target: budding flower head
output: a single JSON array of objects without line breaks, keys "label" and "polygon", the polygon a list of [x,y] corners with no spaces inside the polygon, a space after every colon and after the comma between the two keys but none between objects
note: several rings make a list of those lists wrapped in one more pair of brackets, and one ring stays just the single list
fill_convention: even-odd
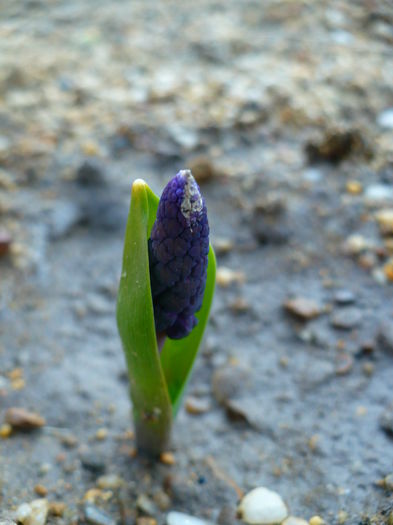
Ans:
[{"label": "budding flower head", "polygon": [[195,313],[201,308],[206,283],[209,245],[209,229],[206,206],[197,184],[190,170],[182,170],[166,185],[159,202],[156,219],[152,229],[149,241],[149,256],[151,287],[153,300],[156,333],[165,333],[171,339],[180,339],[187,336],[197,323]]}]

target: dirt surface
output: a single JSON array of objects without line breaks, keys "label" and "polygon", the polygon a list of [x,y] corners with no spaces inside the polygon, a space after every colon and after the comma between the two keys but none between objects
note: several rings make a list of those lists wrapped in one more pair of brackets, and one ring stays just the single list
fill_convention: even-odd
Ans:
[{"label": "dirt surface", "polygon": [[[7,423],[0,427],[0,518],[12,517],[17,506],[46,494],[47,500],[66,504],[61,517],[49,516],[48,523],[89,522],[86,500],[105,513],[100,525],[133,524],[138,516],[151,515],[162,525],[169,509],[232,525],[240,494],[260,485],[276,490],[288,504],[291,514],[308,519],[317,513],[328,523],[388,523],[392,510],[392,487],[380,480],[393,473],[393,241],[393,113],[393,9],[390,1],[265,1],[191,2],[1,1],[0,16],[0,422],[10,407],[21,407],[45,417],[46,424],[34,431],[9,433]],[[208,204],[212,240],[218,253],[219,278],[211,320],[188,390],[189,398],[175,423],[172,445],[174,464],[153,464],[135,456],[125,366],[114,317],[124,231],[132,180],[142,177],[159,193],[170,177],[183,167],[192,167]],[[202,414],[191,414],[194,405],[203,407]]]}]

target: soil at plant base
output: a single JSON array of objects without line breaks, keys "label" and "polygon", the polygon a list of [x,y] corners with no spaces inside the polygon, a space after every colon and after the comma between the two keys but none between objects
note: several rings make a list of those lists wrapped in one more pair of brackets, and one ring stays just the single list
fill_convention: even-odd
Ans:
[{"label": "soil at plant base", "polygon": [[[391,2],[351,2],[263,1],[192,2],[4,1],[0,13],[0,334],[0,420],[0,507],[3,518],[12,517],[17,506],[43,496],[53,503],[48,523],[96,522],[129,524],[149,513],[161,525],[170,509],[231,525],[240,494],[261,485],[280,493],[294,515],[308,519],[317,513],[328,523],[387,522],[392,511],[392,487],[385,478],[393,473],[393,258],[393,89],[393,10]],[[192,167],[208,204],[212,239],[218,255],[218,283],[211,319],[175,429],[169,455],[156,465],[135,456],[125,363],[115,325],[115,304],[131,182],[143,177],[158,194],[179,168]],[[23,414],[39,428],[10,433],[5,411],[17,407],[40,415]]]}]

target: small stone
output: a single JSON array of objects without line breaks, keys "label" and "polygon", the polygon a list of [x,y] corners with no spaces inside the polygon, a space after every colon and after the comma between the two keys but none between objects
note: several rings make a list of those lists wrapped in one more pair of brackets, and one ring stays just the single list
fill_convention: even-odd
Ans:
[{"label": "small stone", "polygon": [[344,252],[350,255],[358,255],[367,250],[368,249],[372,248],[372,243],[367,239],[361,235],[357,234],[354,234],[347,238],[344,244]]},{"label": "small stone", "polygon": [[282,525],[309,525],[309,523],[307,520],[293,516],[289,516],[289,517],[285,519],[282,523]]},{"label": "small stone", "polygon": [[249,311],[250,309],[250,304],[243,297],[239,297],[232,301],[229,305],[229,307],[232,312],[237,315],[243,314]]},{"label": "small stone", "polygon": [[215,397],[218,402],[223,405],[227,405],[229,401],[238,397],[245,387],[250,378],[250,370],[243,365],[229,363],[217,369],[214,373],[212,379],[212,390]]},{"label": "small stone", "polygon": [[216,238],[218,239],[213,239],[212,243],[214,248],[215,253],[218,255],[224,255],[228,253],[233,250],[234,246],[234,244],[232,240],[225,238]]},{"label": "small stone", "polygon": [[339,375],[346,375],[351,372],[352,369],[354,364],[354,360],[352,356],[349,354],[342,354],[337,357],[338,363],[336,367],[336,374]]},{"label": "small stone", "polygon": [[171,500],[169,496],[162,490],[158,490],[154,495],[154,501],[158,507],[161,511],[166,511],[170,508],[171,502]]},{"label": "small stone", "polygon": [[93,525],[116,525],[116,521],[112,518],[105,512],[90,503],[86,503],[84,506],[84,515],[87,522]]},{"label": "small stone", "polygon": [[95,437],[98,441],[102,441],[106,439],[108,436],[108,429],[106,428],[102,428],[98,429],[95,435]]},{"label": "small stone", "polygon": [[85,452],[81,454],[81,461],[83,468],[91,472],[96,474],[100,474],[104,472],[106,467],[105,464],[98,455],[93,452],[89,451],[90,452]]},{"label": "small stone", "polygon": [[48,490],[45,486],[41,484],[37,484],[36,486],[35,484],[34,490],[36,493],[38,495],[42,497],[46,496],[48,492]]},{"label": "small stone", "polygon": [[0,230],[0,257],[1,257],[5,255],[9,252],[12,242],[12,238],[10,234],[5,230]]},{"label": "small stone", "polygon": [[393,473],[388,475],[383,479],[383,485],[386,490],[388,490],[393,491]]},{"label": "small stone", "polygon": [[377,212],[375,216],[379,226],[381,234],[385,236],[392,235],[393,233],[393,209],[387,208],[388,209],[383,209]]},{"label": "small stone", "polygon": [[49,502],[45,499],[38,499],[28,503],[24,503],[17,508],[16,514],[16,520],[24,525],[45,525],[49,509]]},{"label": "small stone", "polygon": [[189,414],[196,415],[202,414],[210,410],[210,404],[208,400],[192,396],[188,396],[185,402],[185,406],[186,410]]},{"label": "small stone", "polygon": [[380,127],[388,129],[393,129],[393,108],[388,108],[383,111],[378,115],[377,119],[377,123]]},{"label": "small stone", "polygon": [[353,195],[358,195],[363,192],[363,187],[361,183],[360,182],[355,180],[351,180],[346,183],[346,188],[347,192]]},{"label": "small stone", "polygon": [[136,503],[137,509],[143,514],[149,516],[153,516],[157,513],[157,509],[154,502],[146,495],[144,494],[140,494],[137,498]]},{"label": "small stone", "polygon": [[324,521],[320,516],[316,515],[312,517],[311,517],[309,521],[309,525],[324,525],[325,522]]},{"label": "small stone", "polygon": [[177,462],[176,461],[174,454],[170,452],[162,452],[160,456],[160,461],[164,464],[169,465],[173,465]]},{"label": "small stone", "polygon": [[301,297],[294,297],[296,298],[286,300],[284,304],[284,308],[292,315],[302,320],[307,321],[320,316],[323,310],[319,304],[313,300]]},{"label": "small stone", "polygon": [[346,305],[353,304],[356,300],[356,298],[354,294],[349,290],[348,290],[342,289],[344,290],[339,290],[335,293],[334,298],[334,300],[337,304],[342,305]]},{"label": "small stone", "polygon": [[372,207],[377,206],[386,203],[393,203],[393,186],[386,184],[376,184],[367,187],[364,193],[364,201],[367,207]]},{"label": "small stone", "polygon": [[363,135],[357,130],[334,129],[327,131],[320,141],[311,141],[306,144],[305,151],[310,164],[325,162],[336,164],[353,155],[362,156],[366,158],[372,157],[372,152]]},{"label": "small stone", "polygon": [[393,406],[390,406],[385,409],[381,414],[379,422],[381,427],[386,433],[388,435],[393,438]]},{"label": "small stone", "polygon": [[375,366],[372,362],[368,362],[363,364],[363,372],[367,377],[371,377],[374,374],[375,370]]},{"label": "small stone", "polygon": [[342,510],[341,509],[338,513],[337,518],[337,522],[341,525],[342,525],[346,522],[348,518],[348,514],[346,511]]},{"label": "small stone", "polygon": [[5,439],[9,437],[11,435],[12,431],[12,426],[8,423],[6,423],[0,426],[0,438]]},{"label": "small stone", "polygon": [[170,511],[166,518],[166,525],[213,525],[212,523],[180,512]]},{"label": "small stone", "polygon": [[78,442],[77,437],[72,434],[66,434],[62,436],[61,437],[61,443],[67,448],[73,448],[77,446]]},{"label": "small stone", "polygon": [[78,169],[76,175],[76,181],[80,186],[88,188],[95,187],[101,187],[105,185],[105,179],[100,165],[96,160],[90,159],[91,160],[84,161]]},{"label": "small stone", "polygon": [[45,419],[37,413],[29,411],[23,408],[16,407],[12,407],[7,410],[5,416],[5,422],[9,424],[15,430],[28,431],[36,429],[41,427],[45,425]]},{"label": "small stone", "polygon": [[242,520],[251,525],[264,525],[280,523],[288,516],[288,510],[280,495],[264,487],[258,487],[245,495],[241,501],[238,508],[238,512]]},{"label": "small stone", "polygon": [[331,324],[334,328],[344,330],[350,330],[356,327],[361,323],[362,319],[362,314],[360,310],[352,308],[347,308],[347,309],[334,312],[331,318]]},{"label": "small stone", "polygon": [[383,267],[384,274],[387,280],[391,282],[393,282],[393,258],[390,258],[385,264]]},{"label": "small stone", "polygon": [[378,329],[377,340],[379,348],[387,353],[393,355],[393,319],[391,320],[385,320],[381,322]]},{"label": "small stone", "polygon": [[62,502],[50,502],[49,505],[49,514],[56,517],[61,517],[64,515],[66,508],[66,504]]},{"label": "small stone", "polygon": [[198,184],[202,184],[212,179],[216,174],[216,170],[214,166],[210,160],[206,157],[198,157],[189,162],[189,169],[191,170],[194,177]]},{"label": "small stone", "polygon": [[115,490],[121,487],[124,483],[124,482],[123,478],[113,474],[108,474],[110,475],[100,476],[97,481],[97,486],[101,489],[106,489]]},{"label": "small stone", "polygon": [[139,517],[138,519],[137,517],[136,525],[157,525],[157,521],[153,518],[149,517]]},{"label": "small stone", "polygon": [[216,280],[217,284],[221,287],[226,288],[235,283],[239,284],[243,284],[246,280],[244,272],[240,271],[234,271],[226,267],[218,267],[216,276]]},{"label": "small stone", "polygon": [[287,208],[286,201],[279,195],[273,194],[269,194],[261,198],[256,202],[252,213],[251,226],[252,231],[255,238],[259,243],[264,244],[268,243],[275,244],[282,244],[288,241],[291,233],[290,230],[289,220],[287,216]]}]

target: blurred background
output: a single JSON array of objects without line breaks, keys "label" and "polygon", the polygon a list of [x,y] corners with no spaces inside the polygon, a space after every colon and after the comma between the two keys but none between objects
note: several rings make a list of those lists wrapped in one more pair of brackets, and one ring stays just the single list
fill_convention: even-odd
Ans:
[{"label": "blurred background", "polygon": [[[393,460],[393,77],[393,4],[387,0],[148,1],[51,0],[0,1],[0,518],[11,518],[21,504],[43,497],[49,509],[48,523],[162,524],[172,509],[225,525],[233,525],[240,493],[262,485],[280,493],[294,515],[307,519],[318,513],[327,523],[387,523],[392,520]],[[218,257],[217,288],[212,316],[181,413],[176,421],[170,458],[166,463],[151,465],[135,457],[125,367],[114,316],[125,224],[132,180],[143,177],[159,195],[169,178],[182,168],[191,168],[208,203],[212,241]]]}]

